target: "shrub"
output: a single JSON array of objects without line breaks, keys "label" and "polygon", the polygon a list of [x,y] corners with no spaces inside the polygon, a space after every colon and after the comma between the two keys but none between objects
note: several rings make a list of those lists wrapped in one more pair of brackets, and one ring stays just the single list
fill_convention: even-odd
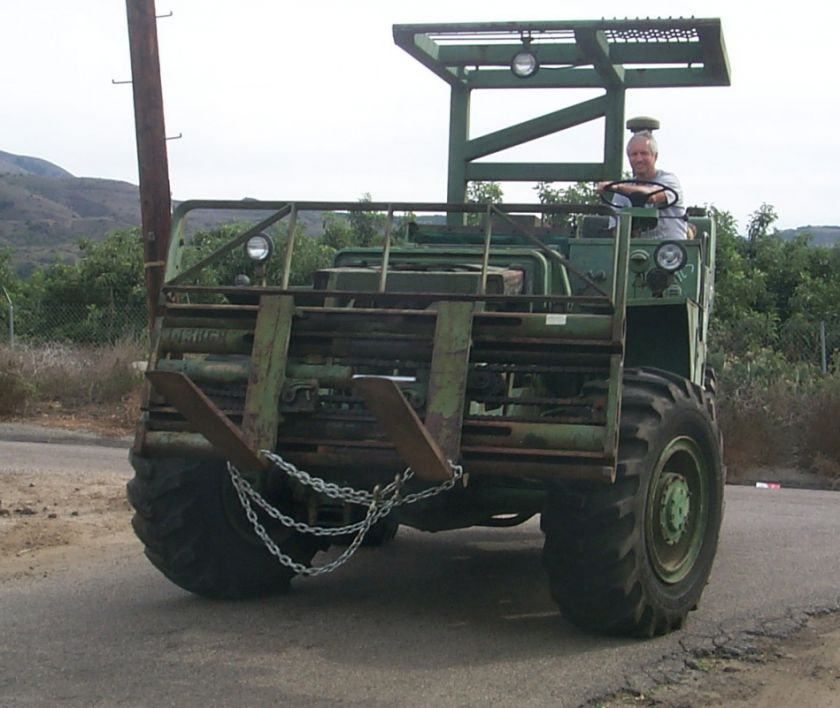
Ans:
[{"label": "shrub", "polygon": [[721,386],[719,418],[724,438],[724,454],[730,478],[737,479],[739,473],[751,467],[770,465],[784,465],[793,464],[796,453],[790,433],[795,424],[791,417],[792,412],[790,391],[783,385],[769,389],[756,384],[734,388],[727,386],[725,376]]},{"label": "shrub", "polygon": [[12,416],[26,413],[36,394],[36,387],[27,377],[24,371],[23,359],[17,351],[7,348],[0,348],[0,416]]},{"label": "shrub", "polygon": [[130,342],[121,342],[110,347],[89,347],[52,344],[43,347],[35,357],[33,373],[39,382],[40,398],[59,402],[64,405],[112,403],[120,400],[139,384],[142,375],[132,367],[134,361],[145,358],[137,345]]},{"label": "shrub", "polygon": [[725,460],[732,478],[737,479],[739,473],[751,467],[773,465],[806,467],[821,474],[840,477],[840,440],[836,435],[836,422],[840,416],[840,370],[826,377],[813,365],[789,362],[776,352],[762,350],[749,357],[727,359],[720,375],[719,415],[725,442]]},{"label": "shrub", "polygon": [[802,454],[803,462],[819,474],[840,480],[840,438],[837,434],[837,422],[840,418],[840,376],[835,374],[818,393],[814,394],[803,408],[801,419]]},{"label": "shrub", "polygon": [[67,407],[94,404],[110,404],[120,402],[136,390],[142,379],[141,373],[134,368],[133,363],[145,358],[145,353],[139,344],[125,340],[109,347],[74,346],[55,343],[38,346],[23,345],[15,348],[0,347],[0,415],[11,415],[17,412],[24,412],[31,404],[51,402]]}]

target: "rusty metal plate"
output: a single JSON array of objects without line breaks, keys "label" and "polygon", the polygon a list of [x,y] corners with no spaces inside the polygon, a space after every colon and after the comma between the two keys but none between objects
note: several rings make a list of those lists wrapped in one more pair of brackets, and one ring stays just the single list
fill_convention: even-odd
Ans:
[{"label": "rusty metal plate", "polygon": [[377,420],[403,460],[413,471],[417,478],[430,482],[440,482],[452,478],[452,470],[440,447],[432,437],[402,393],[396,382],[387,378],[370,376],[354,378],[353,385]]},{"label": "rusty metal plate", "polygon": [[251,471],[268,468],[271,464],[259,455],[257,451],[249,447],[242,433],[192,381],[182,373],[159,371],[152,371],[145,373],[147,378],[155,389],[165,397],[184,417],[194,429],[204,435],[222,457],[229,460],[241,471]]}]

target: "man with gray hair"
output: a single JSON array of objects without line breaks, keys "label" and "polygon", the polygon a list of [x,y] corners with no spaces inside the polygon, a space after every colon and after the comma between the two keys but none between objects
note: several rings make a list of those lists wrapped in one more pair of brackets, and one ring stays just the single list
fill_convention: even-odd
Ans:
[{"label": "man with gray hair", "polygon": [[[641,234],[642,238],[659,239],[687,239],[687,225],[681,185],[675,174],[655,168],[658,155],[658,146],[651,130],[641,130],[634,133],[627,145],[627,154],[634,179],[642,181],[638,183],[628,181],[615,184],[605,191],[612,194],[611,202],[618,208],[626,208],[632,205],[628,195],[639,194],[649,194],[646,205],[653,206],[668,204],[659,210],[659,220],[655,227]],[[603,192],[605,187],[611,183],[605,182],[598,185],[598,191]]]}]

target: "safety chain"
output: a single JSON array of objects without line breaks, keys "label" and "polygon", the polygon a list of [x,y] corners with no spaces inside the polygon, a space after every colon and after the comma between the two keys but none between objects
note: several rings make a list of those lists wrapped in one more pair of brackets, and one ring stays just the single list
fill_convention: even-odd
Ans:
[{"label": "safety chain", "polygon": [[[453,476],[439,485],[417,492],[402,496],[402,486],[414,476],[409,467],[391,482],[383,487],[376,486],[372,492],[334,484],[313,476],[268,450],[261,450],[262,454],[290,477],[320,493],[334,499],[368,507],[366,517],[361,521],[341,527],[311,526],[282,513],[257,492],[232,463],[228,462],[228,469],[232,483],[248,519],[251,523],[257,536],[261,539],[269,552],[277,558],[279,562],[301,575],[312,576],[334,571],[349,559],[358,549],[370,527],[389,514],[395,507],[420,501],[434,496],[453,488],[463,475],[463,468],[450,462]],[[289,528],[301,533],[319,536],[341,536],[355,534],[354,539],[338,558],[322,566],[310,567],[296,561],[282,551],[265,529],[253,507],[252,502],[262,509],[269,516]]]}]

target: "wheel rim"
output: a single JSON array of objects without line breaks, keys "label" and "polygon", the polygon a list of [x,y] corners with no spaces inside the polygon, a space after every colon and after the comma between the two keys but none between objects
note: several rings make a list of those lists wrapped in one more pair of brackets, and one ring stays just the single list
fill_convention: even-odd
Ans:
[{"label": "wheel rim", "polygon": [[664,583],[673,584],[685,578],[693,568],[702,548],[708,523],[709,497],[709,469],[698,445],[690,438],[682,437],[672,440],[662,453],[653,472],[648,494],[645,515],[647,549],[655,573]]}]

